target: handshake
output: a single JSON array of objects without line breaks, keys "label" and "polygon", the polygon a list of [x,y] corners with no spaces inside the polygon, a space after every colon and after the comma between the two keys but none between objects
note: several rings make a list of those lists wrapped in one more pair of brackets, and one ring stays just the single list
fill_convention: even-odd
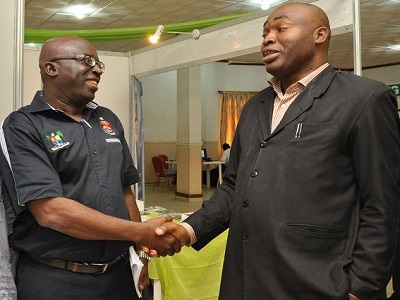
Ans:
[{"label": "handshake", "polygon": [[139,244],[141,249],[147,253],[152,257],[172,255],[179,253],[182,247],[190,242],[190,235],[187,229],[182,225],[174,223],[170,215],[165,216],[148,220],[139,224],[144,228],[140,232],[140,236],[139,240],[135,241]]}]

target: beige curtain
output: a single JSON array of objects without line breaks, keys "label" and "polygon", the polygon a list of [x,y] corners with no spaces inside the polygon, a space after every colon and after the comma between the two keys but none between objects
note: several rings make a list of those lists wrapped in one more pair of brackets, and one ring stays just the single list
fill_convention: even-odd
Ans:
[{"label": "beige curtain", "polygon": [[219,94],[221,106],[220,127],[220,144],[227,143],[231,145],[236,128],[242,109],[244,105],[251,97],[258,92],[242,91],[220,91]]}]

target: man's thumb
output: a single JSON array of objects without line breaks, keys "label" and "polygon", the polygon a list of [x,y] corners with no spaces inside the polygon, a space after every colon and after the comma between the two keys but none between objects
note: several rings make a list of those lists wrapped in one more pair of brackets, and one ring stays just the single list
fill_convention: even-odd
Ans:
[{"label": "man's thumb", "polygon": [[165,230],[164,226],[159,226],[161,227],[157,227],[155,230],[156,235],[160,236],[164,235],[165,231]]}]

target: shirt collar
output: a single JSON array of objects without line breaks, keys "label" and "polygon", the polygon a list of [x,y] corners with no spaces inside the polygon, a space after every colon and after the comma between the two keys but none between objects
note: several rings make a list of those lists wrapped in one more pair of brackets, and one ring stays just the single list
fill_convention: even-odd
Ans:
[{"label": "shirt collar", "polygon": [[[325,63],[298,81],[292,84],[288,89],[292,86],[296,85],[300,85],[303,87],[307,86],[312,80],[316,77],[325,69],[329,66],[329,63]],[[281,81],[275,77],[273,77],[267,82],[274,88],[275,92],[280,91],[281,91]]]},{"label": "shirt collar", "polygon": [[[37,91],[30,106],[30,112],[34,113],[35,112],[40,112],[50,110],[56,111],[58,110],[54,108],[44,99],[43,90],[39,90],[41,91]],[[86,104],[86,109],[95,110],[98,106],[95,102],[91,101],[90,102]]]}]

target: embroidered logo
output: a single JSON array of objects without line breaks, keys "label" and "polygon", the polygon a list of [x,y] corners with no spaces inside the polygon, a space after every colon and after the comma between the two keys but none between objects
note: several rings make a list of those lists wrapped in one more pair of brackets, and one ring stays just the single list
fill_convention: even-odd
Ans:
[{"label": "embroidered logo", "polygon": [[115,135],[116,134],[113,128],[112,124],[105,120],[103,119],[105,118],[100,117],[100,121],[99,124],[101,128],[102,128],[104,132],[111,135]]},{"label": "embroidered logo", "polygon": [[64,135],[61,131],[58,130],[58,131],[45,134],[46,139],[51,143],[52,147],[51,149],[54,151],[64,147],[70,144],[69,142],[65,140]]}]

